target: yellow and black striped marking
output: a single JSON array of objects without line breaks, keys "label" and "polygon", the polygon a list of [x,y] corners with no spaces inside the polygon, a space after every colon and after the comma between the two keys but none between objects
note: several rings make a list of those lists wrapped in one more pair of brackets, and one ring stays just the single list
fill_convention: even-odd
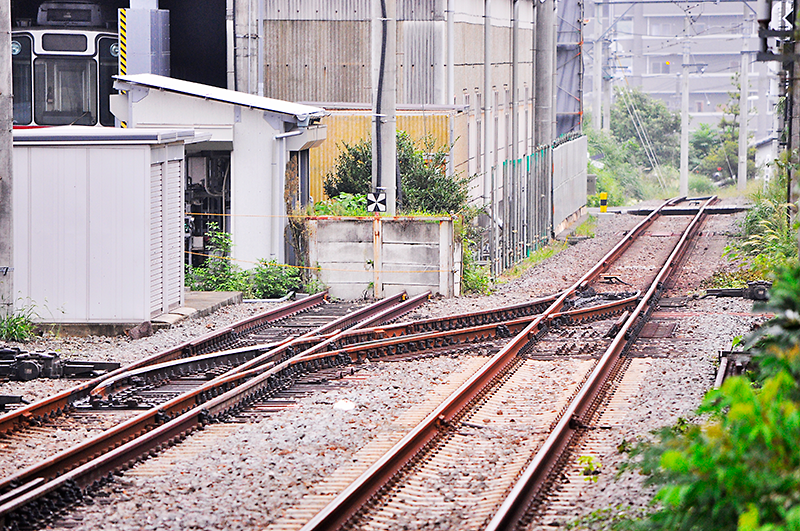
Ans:
[{"label": "yellow and black striped marking", "polygon": [[[127,9],[118,9],[119,46],[119,60],[118,64],[119,75],[126,75],[127,71]],[[122,128],[127,128],[127,123],[121,120],[120,124]]]}]

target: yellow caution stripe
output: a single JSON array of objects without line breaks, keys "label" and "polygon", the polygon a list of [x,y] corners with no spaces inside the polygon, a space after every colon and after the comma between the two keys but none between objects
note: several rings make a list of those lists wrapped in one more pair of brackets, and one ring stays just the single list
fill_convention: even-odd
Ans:
[{"label": "yellow caution stripe", "polygon": [[[127,30],[126,9],[118,9],[119,46],[119,58],[118,65],[119,75],[126,75],[127,71]],[[121,120],[120,124],[122,128],[127,128],[127,123]]]}]

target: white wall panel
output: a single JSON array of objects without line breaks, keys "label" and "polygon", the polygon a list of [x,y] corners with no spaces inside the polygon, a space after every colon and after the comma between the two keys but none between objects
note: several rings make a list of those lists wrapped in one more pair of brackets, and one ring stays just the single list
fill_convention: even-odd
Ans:
[{"label": "white wall panel", "polygon": [[[165,155],[171,150],[144,144],[124,145],[52,144],[42,145],[15,145],[14,233],[15,257],[15,293],[35,304],[41,321],[60,323],[135,323],[150,319],[154,309],[176,306],[182,302],[182,225],[183,221],[182,180],[182,143],[174,155],[178,158],[170,168],[166,161],[156,163],[157,171],[151,173],[151,155],[158,150]],[[166,245],[169,265],[153,276],[152,262]],[[166,188],[160,189],[160,164],[168,165]],[[161,290],[171,297],[171,301],[155,301],[150,295]],[[163,207],[152,208],[153,194],[160,195]],[[166,289],[151,289],[152,284],[164,280]]]}]

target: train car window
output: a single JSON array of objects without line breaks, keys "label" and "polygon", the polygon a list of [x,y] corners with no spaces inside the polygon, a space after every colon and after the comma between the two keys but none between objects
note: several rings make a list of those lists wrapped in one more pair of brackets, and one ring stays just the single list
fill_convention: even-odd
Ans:
[{"label": "train car window", "polygon": [[117,92],[113,90],[113,80],[112,76],[118,74],[118,64],[119,46],[117,38],[105,37],[99,37],[97,43],[99,66],[99,92],[100,124],[106,126],[115,126],[115,118],[110,109],[109,95]]},{"label": "train car window", "polygon": [[32,119],[32,41],[29,35],[13,35],[11,44],[12,60],[13,117],[13,125],[26,125],[31,123]]},{"label": "train car window", "polygon": [[42,48],[47,51],[74,52],[83,52],[87,51],[88,42],[86,35],[78,34],[68,34],[46,33],[42,35]]},{"label": "train car window", "polygon": [[97,71],[96,64],[90,57],[38,56],[34,62],[35,101],[34,108],[34,119],[38,125],[95,125],[97,121]]}]

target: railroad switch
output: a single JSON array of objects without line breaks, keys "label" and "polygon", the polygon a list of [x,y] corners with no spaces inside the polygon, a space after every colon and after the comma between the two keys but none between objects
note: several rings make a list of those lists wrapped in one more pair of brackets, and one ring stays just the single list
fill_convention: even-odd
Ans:
[{"label": "railroad switch", "polygon": [[768,281],[749,281],[746,288],[732,288],[708,289],[705,296],[728,297],[739,297],[752,300],[769,300],[769,293],[772,283]]},{"label": "railroad switch", "polygon": [[601,275],[601,282],[611,284],[618,283],[626,285],[631,285],[624,281],[617,275]]},{"label": "railroad switch", "polygon": [[27,404],[29,403],[20,396],[16,395],[0,395],[0,412],[6,411],[6,406],[10,404]]},{"label": "railroad switch", "polygon": [[27,381],[39,378],[84,377],[93,376],[101,372],[106,372],[114,370],[120,367],[120,363],[112,362],[72,361],[63,361],[57,352],[46,353],[42,352],[30,353],[15,347],[0,349],[0,376],[15,380]]}]

